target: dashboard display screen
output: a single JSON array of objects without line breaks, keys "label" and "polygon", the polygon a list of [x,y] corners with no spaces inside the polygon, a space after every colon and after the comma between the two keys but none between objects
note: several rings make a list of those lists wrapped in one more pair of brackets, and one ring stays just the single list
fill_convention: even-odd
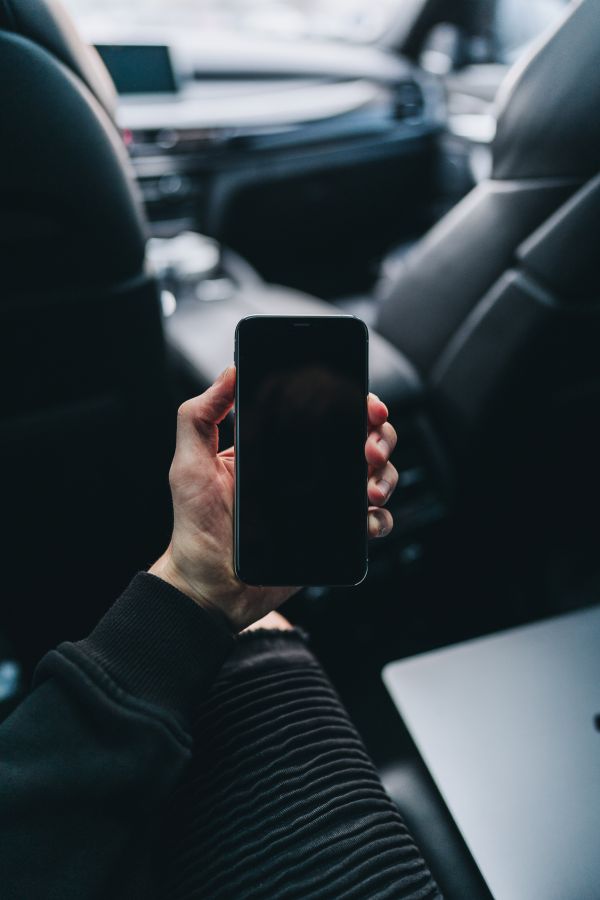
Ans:
[{"label": "dashboard display screen", "polygon": [[162,45],[96,45],[96,48],[111,76],[119,94],[132,94],[175,93],[179,90],[168,46]]}]

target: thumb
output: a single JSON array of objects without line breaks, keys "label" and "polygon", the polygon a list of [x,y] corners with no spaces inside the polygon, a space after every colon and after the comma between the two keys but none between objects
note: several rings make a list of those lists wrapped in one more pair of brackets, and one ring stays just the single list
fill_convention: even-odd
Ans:
[{"label": "thumb", "polygon": [[183,403],[178,410],[177,431],[177,444],[178,450],[183,450],[186,446],[204,444],[212,455],[216,455],[218,448],[218,425],[227,415],[234,404],[236,371],[234,366],[229,366],[204,393]]}]

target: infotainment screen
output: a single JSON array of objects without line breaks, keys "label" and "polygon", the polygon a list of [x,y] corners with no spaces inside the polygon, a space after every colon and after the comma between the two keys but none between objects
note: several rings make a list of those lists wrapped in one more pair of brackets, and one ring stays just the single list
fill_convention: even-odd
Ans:
[{"label": "infotainment screen", "polygon": [[95,45],[111,76],[119,94],[162,93],[174,94],[179,89],[168,46],[163,45]]}]

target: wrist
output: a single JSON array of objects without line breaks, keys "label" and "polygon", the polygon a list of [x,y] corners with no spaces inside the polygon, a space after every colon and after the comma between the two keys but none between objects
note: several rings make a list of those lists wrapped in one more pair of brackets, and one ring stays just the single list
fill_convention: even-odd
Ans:
[{"label": "wrist", "polygon": [[196,590],[193,585],[182,573],[173,560],[170,546],[157,561],[149,568],[148,573],[157,577],[191,599],[198,606],[216,618],[233,633],[237,633],[238,629],[221,608],[212,603],[203,595]]}]

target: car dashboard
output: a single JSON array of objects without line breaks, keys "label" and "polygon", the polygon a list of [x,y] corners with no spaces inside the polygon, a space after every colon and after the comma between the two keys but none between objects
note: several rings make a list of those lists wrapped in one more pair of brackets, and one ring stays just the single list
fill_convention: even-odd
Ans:
[{"label": "car dashboard", "polygon": [[[357,283],[357,272],[404,234],[417,229],[431,181],[436,139],[443,122],[443,104],[437,82],[402,60],[372,49],[318,54],[314,47],[285,59],[277,43],[249,60],[236,45],[207,58],[200,47],[186,53],[165,44],[97,44],[119,92],[117,119],[127,145],[154,236],[167,237],[192,229],[218,239],[248,259],[268,280],[281,281],[322,295],[345,291],[344,281]],[[355,243],[347,276],[330,285],[311,282],[311,273],[337,265]]]}]

